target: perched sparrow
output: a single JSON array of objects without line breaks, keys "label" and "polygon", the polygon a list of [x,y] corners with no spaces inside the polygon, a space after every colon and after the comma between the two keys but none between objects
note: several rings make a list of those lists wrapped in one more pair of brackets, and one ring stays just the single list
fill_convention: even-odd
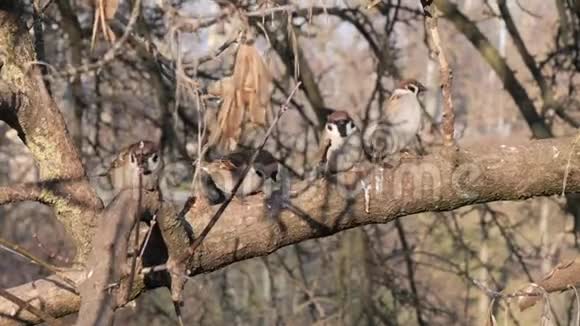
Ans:
[{"label": "perched sparrow", "polygon": [[148,190],[155,190],[158,186],[161,173],[163,166],[160,150],[155,143],[143,140],[130,145],[123,149],[112,163],[108,173],[111,177],[115,193],[126,188],[138,188],[141,181],[141,188]]},{"label": "perched sparrow", "polygon": [[419,94],[427,89],[421,83],[412,79],[402,81],[393,93],[388,102],[384,107],[382,117],[375,121],[371,121],[364,132],[364,141],[365,149],[373,161],[380,161],[386,157],[395,154],[408,147],[417,140],[418,134],[422,125],[422,109],[417,97]]},{"label": "perched sparrow", "polygon": [[[229,154],[215,161],[202,163],[200,174],[202,189],[209,203],[213,205],[222,202],[232,191],[252,157],[253,151],[241,151]],[[261,192],[265,180],[270,179],[276,182],[278,171],[278,162],[268,151],[261,150],[237,192],[235,196],[243,197]]]},{"label": "perched sparrow", "polygon": [[428,7],[432,4],[433,0],[420,0],[419,6],[419,10],[421,11],[423,15],[428,17],[432,17],[431,13],[428,11]]},{"label": "perched sparrow", "polygon": [[343,172],[351,169],[359,162],[362,157],[363,151],[360,132],[347,112],[341,111],[336,111],[328,116],[327,121],[323,135],[319,152],[319,161],[325,164],[325,171],[331,173]]}]

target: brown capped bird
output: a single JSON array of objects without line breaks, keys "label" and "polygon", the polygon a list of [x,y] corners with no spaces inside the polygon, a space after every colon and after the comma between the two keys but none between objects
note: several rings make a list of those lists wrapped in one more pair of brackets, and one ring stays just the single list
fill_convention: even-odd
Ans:
[{"label": "brown capped bird", "polygon": [[328,116],[319,151],[319,161],[325,164],[325,168],[326,172],[331,173],[345,172],[353,168],[362,158],[363,150],[360,132],[348,113],[344,111],[335,111]]},{"label": "brown capped bird", "polygon": [[[209,203],[213,205],[223,202],[226,197],[230,195],[235,185],[242,176],[243,171],[250,162],[254,151],[250,150],[231,153],[211,162],[201,162],[200,180],[203,192]],[[261,192],[265,181],[269,179],[276,181],[278,172],[278,162],[267,150],[261,150],[256,159],[252,164],[240,187],[236,193],[236,197],[243,197],[255,194]]]},{"label": "brown capped bird", "polygon": [[108,173],[111,177],[115,192],[128,188],[138,188],[140,183],[142,188],[148,190],[154,190],[158,187],[161,174],[164,165],[158,145],[150,141],[142,140],[124,148],[112,163]]},{"label": "brown capped bird", "polygon": [[415,142],[422,127],[422,108],[418,98],[418,94],[426,90],[425,86],[413,79],[409,79],[401,82],[395,90],[385,106],[383,108],[382,116],[375,120],[370,122],[365,130],[363,138],[366,151],[373,161],[377,162],[382,160],[388,156],[395,154],[408,147]]},{"label": "brown capped bird", "polygon": [[431,13],[429,11],[429,7],[433,2],[433,0],[420,0],[419,6],[419,10],[421,11],[423,15],[428,17],[432,17]]}]

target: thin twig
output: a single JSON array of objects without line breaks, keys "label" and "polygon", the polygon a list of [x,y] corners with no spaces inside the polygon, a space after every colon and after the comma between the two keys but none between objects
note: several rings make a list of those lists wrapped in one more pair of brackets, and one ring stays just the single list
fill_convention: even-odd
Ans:
[{"label": "thin twig", "polygon": [[301,84],[301,82],[298,82],[284,103],[281,107],[266,133],[260,145],[254,152],[249,163],[246,166],[237,182],[229,195],[212,217],[207,225],[200,234],[198,238],[193,243],[190,248],[190,254],[193,254],[200,245],[217,222],[227,207],[233,199],[236,193],[243,182],[253,163],[256,159],[260,151],[262,150],[274,128],[282,115],[288,108],[289,103]]},{"label": "thin twig", "polygon": [[109,63],[118,55],[119,51],[130,35],[134,27],[140,12],[141,4],[141,0],[136,0],[131,13],[130,19],[128,23],[124,33],[120,39],[96,62],[88,64],[82,66],[69,69],[62,74],[65,76],[72,76],[85,73],[102,68],[104,66]]},{"label": "thin twig", "polygon": [[139,258],[142,258],[146,247],[150,239],[152,232],[153,229],[157,223],[157,215],[153,215],[150,226],[147,232],[144,240],[139,250]]},{"label": "thin twig", "polygon": [[415,269],[413,260],[411,256],[412,254],[412,250],[407,242],[405,230],[403,225],[400,219],[396,219],[395,224],[397,231],[404,253],[404,257],[406,265],[407,273],[412,294],[412,299],[413,303],[416,313],[417,323],[422,326],[427,324],[423,317],[422,306],[416,284]]},{"label": "thin twig", "polygon": [[[39,13],[41,17],[44,13],[53,2],[55,0],[48,0],[42,7],[38,13]],[[27,30],[30,30],[33,26],[34,28],[34,20],[28,27],[27,25]]]},{"label": "thin twig", "polygon": [[76,288],[76,283],[72,280],[62,274],[62,269],[58,267],[54,266],[31,254],[19,246],[11,243],[5,240],[0,238],[0,246],[5,248],[10,251],[22,257],[27,259],[31,262],[42,267],[47,270],[53,273],[65,281],[69,285],[74,289]]},{"label": "thin twig", "polygon": [[51,259],[56,259],[61,261],[62,263],[67,264],[81,264],[77,262],[73,262],[69,259],[56,253],[50,251],[40,240],[37,233],[33,233],[32,236],[33,238],[36,242],[38,248]]},{"label": "thin twig", "polygon": [[573,289],[575,294],[576,301],[577,307],[576,326],[580,326],[580,296],[576,287],[571,285],[569,285],[568,288]]}]

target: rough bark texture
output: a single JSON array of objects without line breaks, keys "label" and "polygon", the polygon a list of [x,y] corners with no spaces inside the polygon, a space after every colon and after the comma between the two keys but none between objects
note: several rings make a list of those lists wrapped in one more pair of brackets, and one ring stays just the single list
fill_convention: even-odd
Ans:
[{"label": "rough bark texture", "polygon": [[93,238],[93,249],[88,258],[85,272],[86,278],[79,286],[79,290],[82,300],[82,304],[79,311],[78,325],[112,325],[114,317],[114,309],[117,305],[116,298],[125,266],[127,266],[127,253],[131,231],[135,224],[139,208],[139,203],[132,195],[131,191],[126,190],[117,195],[102,213],[98,220],[97,230]]},{"label": "rough bark texture", "polygon": [[[260,194],[244,201],[234,200],[225,213],[196,252],[189,263],[191,275],[209,272],[241,260],[266,255],[282,247],[312,238],[327,236],[346,229],[368,224],[389,222],[398,217],[428,211],[449,210],[471,204],[502,200],[519,200],[537,196],[547,196],[561,193],[565,171],[568,166],[567,192],[580,192],[580,150],[572,148],[573,138],[530,141],[520,145],[510,145],[482,148],[467,148],[457,152],[447,151],[403,164],[395,170],[385,170],[381,184],[376,184],[373,180],[382,173],[379,169],[370,172],[367,182],[371,185],[370,201],[367,214],[365,207],[364,192],[360,189],[350,200],[346,200],[340,187],[320,179],[309,186],[304,182],[295,185],[291,188],[296,195],[285,203],[279,195],[267,200]],[[42,301],[58,303],[58,309],[45,309],[50,313],[59,316],[79,309],[78,296],[47,281],[39,280],[34,283],[43,287]],[[186,216],[193,229],[198,232],[208,223],[216,207],[209,207],[201,201],[194,204]],[[10,324],[10,314],[15,305],[5,300],[0,300],[0,324]],[[25,300],[35,297],[37,292],[29,293],[30,285],[23,285],[9,291]],[[166,236],[167,246],[188,247],[188,242],[181,236]],[[17,317],[32,322],[38,322],[38,318],[22,311]],[[136,279],[135,292],[143,292],[144,286],[142,280]],[[187,226],[177,222],[175,228],[178,235]]]},{"label": "rough bark texture", "polygon": [[[517,200],[538,196],[561,194],[565,170],[571,153],[568,177],[569,185],[575,184],[566,191],[578,191],[580,178],[578,167],[580,153],[572,150],[573,137],[554,140],[534,141],[522,145],[464,149],[457,153],[450,151],[428,156],[421,160],[403,164],[395,170],[385,170],[382,184],[376,185],[372,178],[381,172],[375,169],[366,182],[371,185],[370,204],[366,214],[364,196],[361,188],[352,200],[346,200],[336,186],[320,180],[302,192],[282,209],[279,198],[270,203],[259,197],[243,202],[233,202],[195,255],[191,269],[194,274],[212,271],[235,261],[268,254],[284,246],[312,238],[330,235],[343,230],[367,224],[388,222],[398,217],[428,211],[439,211],[450,210],[467,205],[500,200]],[[188,215],[194,230],[199,230],[206,225],[215,208],[196,203]],[[304,184],[294,185],[293,190],[306,188]]]},{"label": "rough bark texture", "polygon": [[518,306],[521,311],[525,310],[535,305],[539,301],[543,299],[544,294],[553,292],[566,290],[580,286],[580,280],[578,276],[580,273],[580,263],[577,259],[565,262],[559,264],[539,282],[527,286],[523,291],[523,292],[531,295],[518,298]]},{"label": "rough bark texture", "polygon": [[41,181],[49,184],[40,194],[40,200],[53,208],[58,219],[75,242],[78,258],[82,260],[90,250],[91,231],[94,224],[95,212],[102,207],[102,203],[89,183],[79,155],[68,133],[63,117],[44,85],[40,71],[33,63],[36,59],[30,37],[13,4],[1,4],[0,9],[0,43],[3,49],[0,53],[0,60],[3,64],[0,70],[0,119],[19,131],[19,135],[36,161],[40,174]]},{"label": "rough bark texture", "polygon": [[[347,187],[325,180],[294,184],[290,194],[276,193],[270,198],[254,196],[243,201],[235,200],[192,256],[188,255],[192,229],[194,235],[205,227],[217,208],[208,206],[204,201],[197,201],[186,215],[189,226],[170,203],[160,203],[158,232],[163,238],[160,245],[150,243],[151,250],[164,246],[165,254],[151,253],[143,257],[143,266],[165,263],[168,270],[178,275],[172,279],[172,296],[176,301],[184,281],[184,272],[193,275],[209,272],[241,260],[266,255],[282,247],[309,239],[326,236],[362,225],[388,222],[399,217],[426,211],[450,210],[467,205],[500,200],[518,200],[532,197],[560,194],[566,177],[566,192],[580,192],[580,151],[573,147],[573,137],[528,142],[520,145],[468,148],[457,152],[451,149],[417,160],[405,162],[396,169],[369,169],[364,178]],[[115,215],[119,224],[95,223],[103,205],[87,180],[84,168],[59,111],[44,85],[40,71],[31,64],[35,59],[32,43],[12,1],[1,1],[0,9],[0,119],[16,130],[36,161],[40,171],[41,183],[0,188],[0,203],[25,200],[35,200],[49,205],[77,246],[77,260],[88,264],[84,271],[70,270],[64,274],[78,285],[86,302],[79,322],[93,323],[98,316],[105,316],[107,321],[112,320],[112,313],[118,304],[105,289],[111,281],[118,280],[125,256],[130,221],[122,219],[125,208],[135,211],[135,206],[124,206],[115,201],[103,214]],[[7,290],[12,294],[54,317],[63,316],[80,310],[80,296],[59,278],[49,277]],[[455,15],[456,23],[480,50],[489,54],[494,48],[446,1],[436,1],[437,6],[449,15]],[[2,297],[0,301],[0,324],[40,323],[39,318]],[[521,95],[522,107],[529,108],[529,99],[505,63],[492,64],[512,94]],[[537,135],[549,136],[536,112],[525,109],[524,115]],[[151,284],[139,273],[129,297],[138,295],[150,287],[168,284],[163,282]],[[548,289],[561,289],[562,285],[545,283]],[[578,281],[566,277],[566,284]],[[566,265],[559,270],[574,271]],[[553,275],[578,275],[557,272]],[[95,308],[106,308],[106,313]],[[91,247],[91,238],[96,245]]]}]

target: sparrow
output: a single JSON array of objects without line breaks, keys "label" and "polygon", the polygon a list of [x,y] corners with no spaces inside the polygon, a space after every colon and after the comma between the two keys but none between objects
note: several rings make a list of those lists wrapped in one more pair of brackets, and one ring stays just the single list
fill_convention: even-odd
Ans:
[{"label": "sparrow", "polygon": [[423,111],[417,95],[426,90],[426,87],[414,79],[402,80],[386,104],[383,108],[382,116],[378,119],[370,122],[364,132],[363,138],[365,151],[372,161],[381,161],[388,156],[395,154],[408,147],[416,141],[422,126],[422,117]]},{"label": "sparrow", "polygon": [[363,155],[363,149],[360,132],[348,113],[344,111],[335,111],[328,116],[322,138],[318,156],[320,163],[324,164],[324,170],[328,173],[336,173],[348,171],[354,167],[361,159]]},{"label": "sparrow", "polygon": [[[234,187],[241,177],[243,172],[251,160],[254,151],[238,151],[226,155],[214,161],[201,163],[200,177],[202,190],[209,203],[212,205],[218,204],[224,201],[226,197],[230,195]],[[265,181],[270,180],[277,181],[278,169],[278,162],[269,151],[260,150],[256,159],[252,164],[240,187],[236,193],[236,196],[241,198],[261,192]]]},{"label": "sparrow", "polygon": [[428,7],[432,4],[434,0],[420,0],[419,7],[419,9],[424,16],[428,17],[432,17],[431,13],[428,11]]},{"label": "sparrow", "polygon": [[161,156],[160,149],[157,144],[146,140],[142,140],[123,148],[112,163],[107,173],[111,178],[114,190],[117,194],[121,189],[132,188],[139,188],[139,185],[146,190],[152,191],[157,189],[164,164]]}]

